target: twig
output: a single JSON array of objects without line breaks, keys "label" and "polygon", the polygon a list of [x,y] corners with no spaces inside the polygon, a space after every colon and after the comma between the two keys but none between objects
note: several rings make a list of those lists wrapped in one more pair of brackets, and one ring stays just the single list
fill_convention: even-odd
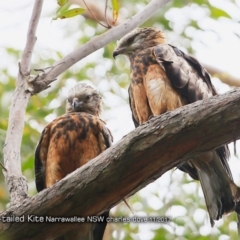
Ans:
[{"label": "twig", "polygon": [[109,27],[109,28],[113,27],[111,26],[113,25],[109,24],[107,14],[107,12],[108,0],[105,0],[105,10],[104,15],[105,21]]},{"label": "twig", "polygon": [[91,10],[86,3],[85,0],[83,0],[83,2],[89,12],[96,21],[97,22],[102,26],[106,28],[109,28],[109,26],[106,26],[99,21],[95,16]]},{"label": "twig", "polygon": [[7,170],[4,165],[0,162],[0,164],[4,171],[7,172]]},{"label": "twig", "polygon": [[123,198],[123,200],[126,205],[133,214],[134,214],[133,210],[132,209],[125,198]]}]

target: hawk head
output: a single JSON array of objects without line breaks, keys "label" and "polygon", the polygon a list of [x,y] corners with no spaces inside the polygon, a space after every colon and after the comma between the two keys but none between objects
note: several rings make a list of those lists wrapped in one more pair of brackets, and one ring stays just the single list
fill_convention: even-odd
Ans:
[{"label": "hawk head", "polygon": [[67,101],[66,104],[66,112],[70,113],[71,112],[84,112],[97,116],[99,116],[101,112],[101,105],[102,101],[100,96],[95,89],[94,89],[90,86],[84,83],[79,83],[69,90]]},{"label": "hawk head", "polygon": [[126,35],[118,41],[117,46],[113,53],[113,55],[114,59],[117,55],[123,54],[129,56],[134,55],[137,51],[156,46],[156,45],[165,43],[165,39],[164,35],[161,31],[156,28],[149,27],[147,28],[137,28],[132,31]]}]

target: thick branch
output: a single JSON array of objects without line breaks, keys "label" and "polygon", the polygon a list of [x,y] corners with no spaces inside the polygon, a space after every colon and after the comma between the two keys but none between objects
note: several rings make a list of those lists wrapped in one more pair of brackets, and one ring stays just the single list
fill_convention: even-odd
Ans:
[{"label": "thick branch", "polygon": [[30,22],[29,27],[27,38],[27,43],[24,50],[17,81],[17,86],[12,99],[9,116],[9,121],[6,138],[3,150],[4,156],[4,164],[7,171],[4,171],[4,173],[8,189],[10,194],[11,204],[17,203],[23,199],[27,197],[27,184],[26,180],[22,175],[21,170],[21,166],[20,151],[24,122],[25,111],[30,95],[30,94],[25,92],[24,83],[29,78],[29,74],[30,64],[33,48],[36,40],[35,34],[37,25],[40,15],[42,7],[43,0],[35,0],[35,2]]},{"label": "thick branch", "polygon": [[52,187],[41,192],[35,196],[26,200],[19,206],[14,206],[0,215],[0,217],[13,215],[18,216],[25,216],[25,222],[20,224],[14,223],[9,224],[0,222],[0,237],[10,237],[7,239],[47,239],[50,235],[55,236],[62,233],[74,225],[61,224],[60,228],[57,224],[40,223],[40,225],[27,222],[27,215],[50,216],[85,216],[98,214],[114,206],[124,197],[132,195],[145,186],[159,177],[168,170],[178,165],[181,161],[185,161],[200,152],[208,150],[240,138],[240,113],[239,109],[240,101],[240,88],[223,95],[214,97],[210,99],[196,102],[192,104],[152,119],[129,134],[116,144],[85,165],[57,183]]},{"label": "thick branch", "polygon": [[111,42],[116,40],[120,38],[129,32],[136,27],[143,23],[149,18],[161,7],[170,0],[152,0],[144,9],[131,18],[127,20],[121,24],[111,29],[99,36],[97,36],[92,39],[87,43],[66,56],[61,60],[56,63],[50,68],[46,70],[41,75],[37,76],[34,82],[36,86],[33,91],[29,90],[34,94],[43,90],[41,84],[45,83],[45,85],[49,85],[54,79],[70,67],[80,60],[99,49],[103,47]]}]

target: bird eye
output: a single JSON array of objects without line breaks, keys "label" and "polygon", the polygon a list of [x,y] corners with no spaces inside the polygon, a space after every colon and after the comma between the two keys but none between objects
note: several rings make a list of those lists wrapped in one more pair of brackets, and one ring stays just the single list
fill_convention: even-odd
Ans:
[{"label": "bird eye", "polygon": [[129,45],[133,43],[134,39],[134,37],[130,37],[132,38],[127,39],[127,44]]},{"label": "bird eye", "polygon": [[91,96],[92,95],[87,95],[86,98],[86,100],[89,100]]}]

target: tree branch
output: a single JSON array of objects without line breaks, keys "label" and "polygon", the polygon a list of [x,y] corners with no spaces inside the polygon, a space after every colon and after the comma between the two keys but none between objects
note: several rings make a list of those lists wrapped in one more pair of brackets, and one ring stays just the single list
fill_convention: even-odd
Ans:
[{"label": "tree branch", "polygon": [[176,166],[181,162],[191,158],[197,154],[217,147],[224,144],[240,138],[240,113],[239,109],[240,101],[240,88],[223,95],[213,97],[203,101],[199,101],[175,110],[153,118],[149,121],[130,133],[116,144],[85,165],[55,184],[54,186],[43,191],[29,199],[25,199],[21,205],[12,207],[0,215],[0,217],[7,216],[24,216],[25,220],[22,224],[0,222],[0,237],[7,237],[7,239],[44,239],[62,234],[68,229],[74,227],[81,226],[81,224],[61,224],[61,227],[57,224],[43,222],[39,224],[32,224],[28,221],[28,215],[47,216],[86,216],[99,214],[120,202],[124,197],[132,195],[145,186],[159,177],[168,170]]},{"label": "tree branch", "polygon": [[235,77],[230,74],[219,69],[215,67],[203,63],[204,66],[207,70],[213,77],[217,77],[218,78],[224,83],[230,86],[235,87],[240,87],[240,78]]},{"label": "tree branch", "polygon": [[4,160],[4,165],[7,171],[3,171],[5,176],[6,182],[10,195],[11,205],[18,203],[22,200],[27,197],[27,184],[26,179],[22,175],[21,168],[20,149],[21,145],[24,122],[25,110],[31,93],[25,93],[24,83],[29,79],[30,75],[29,71],[31,58],[34,45],[36,41],[36,35],[35,37],[36,30],[42,7],[43,0],[35,0],[34,6],[27,36],[27,42],[24,50],[17,80],[17,84],[15,92],[14,92],[11,104],[9,116],[9,121],[6,138],[3,150]]},{"label": "tree branch", "polygon": [[62,73],[77,62],[97,50],[103,47],[111,42],[116,40],[120,38],[132,30],[136,27],[143,23],[149,18],[161,7],[170,0],[152,0],[144,9],[131,18],[127,20],[121,24],[117,26],[112,28],[106,32],[99,36],[97,36],[92,39],[87,43],[66,56],[64,58],[57,62],[51,67],[47,69],[42,73],[37,76],[32,82],[33,86],[29,90],[33,95],[43,90]]},{"label": "tree branch", "polygon": [[[202,63],[207,70],[213,77],[217,77],[218,78],[224,83],[230,86],[235,87],[240,87],[240,78],[235,77],[230,74],[219,69],[208,64]],[[110,20],[106,21],[105,18],[105,12],[99,7],[100,6],[95,4],[95,0],[88,0],[88,6],[97,18],[99,20],[107,24],[108,21],[112,22],[113,21],[112,17],[108,14],[107,15],[108,17],[106,18]],[[70,0],[68,1],[72,4],[76,4],[82,7],[84,7],[83,1],[81,0]],[[89,12],[90,11],[86,11],[86,12],[84,15],[85,17],[93,20],[96,21]],[[119,20],[118,18],[117,24],[121,24],[123,21],[124,20],[120,18]]]},{"label": "tree branch", "polygon": [[36,0],[34,5],[33,8],[32,15],[30,20],[29,25],[26,44],[23,52],[21,64],[21,71],[20,71],[24,76],[29,75],[31,60],[34,47],[37,40],[36,33],[37,28],[39,20],[41,13],[42,6],[43,4],[43,0]]}]

